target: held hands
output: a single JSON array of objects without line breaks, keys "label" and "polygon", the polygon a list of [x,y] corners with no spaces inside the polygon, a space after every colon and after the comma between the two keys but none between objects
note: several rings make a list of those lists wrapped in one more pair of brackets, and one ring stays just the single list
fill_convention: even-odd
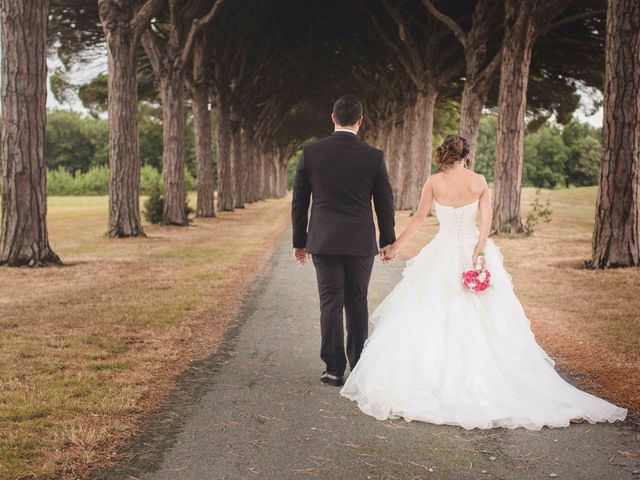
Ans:
[{"label": "held hands", "polygon": [[308,260],[310,256],[308,252],[307,252],[305,248],[293,248],[293,256],[294,260],[298,262],[301,265],[305,265],[305,264]]},{"label": "held hands", "polygon": [[382,262],[386,264],[392,261],[397,256],[399,247],[396,241],[395,243],[388,245],[384,247],[379,251]]}]

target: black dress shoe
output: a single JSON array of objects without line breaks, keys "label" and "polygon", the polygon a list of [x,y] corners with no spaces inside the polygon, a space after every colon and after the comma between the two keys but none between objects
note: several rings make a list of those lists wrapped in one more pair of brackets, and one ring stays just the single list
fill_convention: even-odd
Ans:
[{"label": "black dress shoe", "polygon": [[344,385],[344,376],[337,376],[330,374],[325,371],[321,374],[320,378],[321,382],[329,385],[336,386],[340,386]]}]

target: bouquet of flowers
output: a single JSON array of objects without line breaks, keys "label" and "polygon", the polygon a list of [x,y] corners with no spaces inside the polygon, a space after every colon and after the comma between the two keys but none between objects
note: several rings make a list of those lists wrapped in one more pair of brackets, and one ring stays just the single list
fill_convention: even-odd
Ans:
[{"label": "bouquet of flowers", "polygon": [[483,257],[479,257],[476,265],[474,269],[467,270],[462,273],[462,279],[464,286],[474,293],[481,293],[486,291],[491,285],[491,276],[490,271],[485,268],[485,263]]}]

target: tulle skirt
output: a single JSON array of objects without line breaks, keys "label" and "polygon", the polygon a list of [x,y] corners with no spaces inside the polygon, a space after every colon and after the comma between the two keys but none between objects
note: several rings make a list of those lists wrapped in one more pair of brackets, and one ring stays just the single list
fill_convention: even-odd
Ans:
[{"label": "tulle skirt", "polygon": [[624,420],[627,410],[578,389],[563,380],[554,368],[554,362],[537,343],[522,307],[513,290],[510,276],[503,267],[502,256],[497,246],[489,239],[485,251],[486,263],[492,277],[492,287],[482,294],[471,293],[462,285],[461,272],[471,267],[471,257],[477,238],[460,241],[437,235],[417,256],[408,261],[401,280],[370,317],[375,327],[365,344],[361,357],[339,393],[355,401],[363,412],[381,420],[398,418],[441,424],[457,425],[466,429],[499,427],[538,430],[544,427],[567,427],[572,419],[583,419],[591,423]]}]

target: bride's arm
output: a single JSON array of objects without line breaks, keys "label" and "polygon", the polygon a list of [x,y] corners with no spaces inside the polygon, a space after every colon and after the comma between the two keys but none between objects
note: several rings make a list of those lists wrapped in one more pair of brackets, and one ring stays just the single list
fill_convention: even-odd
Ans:
[{"label": "bride's arm", "polygon": [[484,248],[490,234],[492,219],[491,192],[484,177],[482,177],[483,187],[483,191],[479,199],[479,208],[481,219],[479,231],[480,231],[480,237],[473,252],[473,265],[476,265],[479,254],[484,252]]},{"label": "bride's arm", "polygon": [[425,220],[432,205],[434,197],[431,178],[429,176],[422,189],[421,198],[417,209],[410,221],[398,238],[386,251],[386,258],[390,259],[396,256],[400,247],[406,243],[408,239],[412,236],[418,227]]}]

